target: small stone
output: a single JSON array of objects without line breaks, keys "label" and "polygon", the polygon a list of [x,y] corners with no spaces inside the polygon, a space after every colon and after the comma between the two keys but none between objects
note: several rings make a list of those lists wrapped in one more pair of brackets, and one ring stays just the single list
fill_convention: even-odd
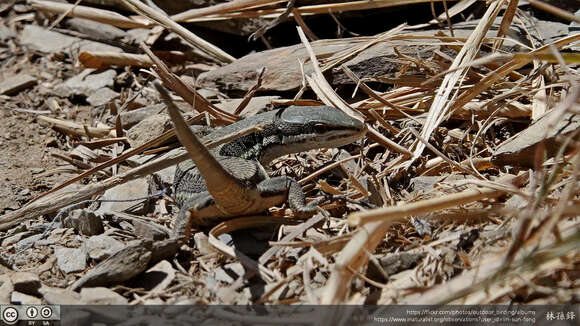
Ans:
[{"label": "small stone", "polygon": [[152,240],[135,240],[127,244],[124,248],[105,260],[95,266],[72,285],[71,289],[76,290],[85,286],[103,286],[120,283],[128,280],[145,270],[151,258],[151,254]]},{"label": "small stone", "polygon": [[[107,190],[101,198],[103,200],[112,199],[116,200],[121,198],[128,199],[147,197],[148,184],[145,178],[138,179],[133,180]],[[123,211],[139,203],[131,200],[130,202],[103,202],[99,208],[94,213],[101,214],[113,211]]]},{"label": "small stone", "polygon": [[16,36],[15,32],[11,29],[3,24],[0,24],[0,41],[4,41],[8,39],[13,38]]},{"label": "small stone", "polygon": [[412,218],[412,223],[417,233],[421,236],[430,235],[432,232],[433,227],[429,221],[425,219],[419,218]]},{"label": "small stone", "polygon": [[81,299],[82,303],[86,304],[111,305],[124,305],[128,304],[128,300],[123,297],[117,293],[107,288],[101,287],[96,287],[92,288],[85,288],[81,289]]},{"label": "small stone", "polygon": [[86,268],[86,254],[85,250],[81,249],[67,248],[56,248],[55,251],[55,255],[57,258],[57,263],[61,271],[68,273],[81,271]]},{"label": "small stone", "polygon": [[441,176],[420,176],[413,178],[410,182],[410,186],[413,194],[421,194],[426,193],[434,189],[435,185],[443,179]]},{"label": "small stone", "polygon": [[394,275],[400,272],[411,268],[417,265],[420,260],[425,256],[425,253],[411,253],[404,252],[400,253],[391,253],[384,256],[379,259],[380,264],[388,275]]},{"label": "small stone", "polygon": [[162,112],[165,107],[163,104],[155,104],[157,105],[152,105],[133,110],[120,113],[121,124],[123,125],[123,128],[128,129],[132,128],[132,127],[149,116]]},{"label": "small stone", "polygon": [[35,296],[39,296],[40,294],[38,291],[41,286],[41,283],[38,275],[30,272],[18,272],[11,275],[11,280],[15,291],[17,291],[26,294]]},{"label": "small stone", "polygon": [[161,183],[163,185],[167,186],[171,186],[173,183],[174,177],[175,175],[176,165],[174,165],[169,167],[153,173],[158,179]]},{"label": "small stone", "polygon": [[5,280],[0,287],[0,304],[5,305],[10,304],[11,297],[12,293],[14,290],[12,282],[9,280]]},{"label": "small stone", "polygon": [[49,53],[54,52],[58,52],[70,47],[79,40],[79,39],[61,34],[53,31],[49,31],[36,25],[25,25],[20,38],[20,43],[33,49],[43,52]]},{"label": "small stone", "polygon": [[127,33],[121,29],[111,25],[98,22],[91,20],[79,18],[71,18],[65,23],[72,29],[78,31],[87,35],[95,35],[104,40],[108,40],[112,41],[116,39],[121,39],[127,36]]},{"label": "small stone", "polygon": [[45,286],[42,286],[39,290],[43,297],[45,301],[49,304],[54,304],[69,305],[78,304],[81,298],[79,294],[70,290]]},{"label": "small stone", "polygon": [[193,236],[196,248],[198,249],[201,255],[205,255],[217,252],[213,248],[209,242],[207,235],[206,236],[203,232],[199,232],[194,234],[194,236]]},{"label": "small stone", "polygon": [[[569,136],[574,135],[573,139],[577,141],[580,137],[578,130],[580,130],[580,116],[571,112],[567,113],[554,123],[553,121],[554,117],[560,114],[559,110],[550,110],[529,126],[515,136],[510,138],[497,147],[490,160],[497,166],[511,165],[530,168],[534,167],[536,150],[542,145],[548,158],[556,156],[561,147],[564,143],[563,139]],[[569,144],[565,151],[573,151],[573,146]]]},{"label": "small stone", "polygon": [[236,279],[237,279],[245,274],[245,269],[241,263],[231,263],[227,264],[221,268],[217,269],[214,276],[216,280],[221,281],[228,283],[232,283]]},{"label": "small stone", "polygon": [[166,127],[170,119],[168,115],[164,114],[156,114],[148,117],[138,123],[130,129],[127,133],[127,137],[130,144],[132,148],[136,148],[144,144],[149,141],[158,137],[166,131]]},{"label": "small stone", "polygon": [[104,233],[104,228],[102,219],[93,212],[85,209],[78,209],[71,212],[68,217],[64,219],[63,223],[65,227],[73,228],[83,235],[89,236]]},{"label": "small stone", "polygon": [[86,99],[88,103],[92,105],[92,106],[96,106],[103,105],[108,103],[114,99],[119,97],[120,94],[114,91],[107,87],[104,87],[99,89],[92,94]]},{"label": "small stone", "polygon": [[24,189],[23,189],[17,194],[20,196],[28,196],[30,193],[30,189],[26,188]]},{"label": "small stone", "polygon": [[57,148],[58,146],[58,140],[54,137],[50,137],[46,139],[45,144],[48,147],[52,147]]},{"label": "small stone", "polygon": [[134,233],[140,238],[155,240],[162,240],[168,237],[166,233],[147,222],[136,220],[132,221],[134,228]]},{"label": "small stone", "polygon": [[17,233],[4,239],[1,244],[2,247],[5,248],[16,243],[17,243],[23,239],[29,237],[35,233],[30,231],[25,231],[23,232]]},{"label": "small stone", "polygon": [[160,293],[168,287],[170,283],[174,280],[175,276],[175,271],[171,265],[167,260],[163,260],[158,263],[145,272],[139,279],[139,285],[147,291],[150,291],[154,293]]},{"label": "small stone", "polygon": [[[280,96],[256,96],[251,98],[250,102],[249,102],[241,113],[241,116],[246,117],[254,115],[262,112],[267,108],[273,107],[272,102],[276,100],[280,99]],[[230,113],[234,113],[237,108],[241,103],[243,99],[225,99],[220,101],[217,105],[220,109]]]},{"label": "small stone", "polygon": [[218,236],[218,240],[228,245],[230,245],[233,241],[233,239],[231,235],[227,233],[224,233]]},{"label": "small stone", "polygon": [[40,305],[42,302],[42,300],[36,297],[15,291],[13,291],[11,297],[11,303],[13,304],[28,305]]},{"label": "small stone", "polygon": [[20,74],[4,79],[0,84],[0,95],[13,95],[23,90],[33,86],[37,83],[37,79],[27,74]]},{"label": "small stone", "polygon": [[42,237],[42,234],[36,234],[22,240],[15,244],[15,246],[14,246],[17,251],[24,250],[29,248],[39,241]]},{"label": "small stone", "polygon": [[43,168],[32,168],[31,171],[32,174],[39,174],[45,171],[45,169]]},{"label": "small stone", "polygon": [[124,247],[123,243],[107,235],[102,234],[98,235],[92,236],[85,241],[86,250],[90,258],[99,261],[107,258],[111,256],[115,253],[120,250]]},{"label": "small stone", "polygon": [[56,95],[63,97],[68,97],[74,95],[82,95],[87,97],[93,94],[98,90],[104,87],[112,87],[114,83],[114,79],[116,75],[115,70],[109,69],[102,72],[93,74],[94,70],[92,69],[85,69],[85,70],[61,84],[55,87],[54,91]]},{"label": "small stone", "polygon": [[526,207],[529,203],[525,198],[518,195],[513,195],[507,200],[506,200],[504,204],[506,208],[515,209],[522,209]]},{"label": "small stone", "polygon": [[81,40],[74,47],[75,53],[77,50],[79,54],[83,52],[104,52],[123,53],[122,49],[108,44],[87,40]]},{"label": "small stone", "polygon": [[[580,32],[580,22],[574,21],[569,25],[569,33],[571,34],[575,32]],[[580,18],[580,9],[578,9],[575,13],[574,15],[578,18]]]}]

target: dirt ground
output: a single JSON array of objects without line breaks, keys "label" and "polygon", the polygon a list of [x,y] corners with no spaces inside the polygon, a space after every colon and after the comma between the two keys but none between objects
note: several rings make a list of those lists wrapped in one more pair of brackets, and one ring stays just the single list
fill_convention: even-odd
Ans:
[{"label": "dirt ground", "polygon": [[0,155],[0,213],[3,214],[8,211],[16,209],[38,194],[49,189],[59,180],[58,175],[46,175],[57,168],[57,159],[51,156],[53,148],[46,146],[55,141],[56,133],[46,126],[39,125],[34,114],[8,111],[3,109],[0,113],[0,146],[2,155]]}]

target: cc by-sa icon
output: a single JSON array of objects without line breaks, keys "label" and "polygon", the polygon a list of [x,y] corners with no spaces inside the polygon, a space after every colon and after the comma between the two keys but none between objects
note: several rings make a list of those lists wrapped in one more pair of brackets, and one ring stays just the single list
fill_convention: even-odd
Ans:
[{"label": "cc by-sa icon", "polygon": [[2,318],[4,321],[6,323],[10,325],[16,323],[18,320],[18,311],[16,308],[12,307],[8,307],[2,311]]}]

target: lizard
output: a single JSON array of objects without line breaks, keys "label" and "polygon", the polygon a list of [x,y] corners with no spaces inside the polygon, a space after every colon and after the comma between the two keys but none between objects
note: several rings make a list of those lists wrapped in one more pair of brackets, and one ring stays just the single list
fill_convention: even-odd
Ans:
[{"label": "lizard", "polygon": [[[208,226],[231,218],[263,212],[274,206],[287,202],[294,211],[301,215],[310,215],[316,211],[319,201],[307,203],[302,189],[297,181],[287,176],[269,177],[264,166],[279,156],[321,148],[332,148],[346,145],[362,138],[366,132],[366,124],[331,106],[318,106],[312,107],[292,106],[257,114],[216,130],[200,140],[190,129],[165,88],[156,81],[154,85],[166,106],[178,139],[188,152],[191,158],[179,164],[176,169],[173,186],[175,200],[180,209],[172,231],[172,238],[190,239],[192,226]],[[253,126],[259,127],[259,131],[254,132],[208,150],[203,143]]]}]

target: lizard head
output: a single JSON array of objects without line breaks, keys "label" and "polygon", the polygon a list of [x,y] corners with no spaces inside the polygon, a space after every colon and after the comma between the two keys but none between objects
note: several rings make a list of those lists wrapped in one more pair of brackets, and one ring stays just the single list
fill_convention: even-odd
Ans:
[{"label": "lizard head", "polygon": [[348,115],[342,111],[336,108],[328,106],[308,107],[291,106],[287,108],[279,110],[276,114],[275,127],[277,142],[268,146],[264,151],[261,161],[268,162],[277,157],[287,154],[311,150],[321,148],[332,148],[342,146],[353,142],[362,138],[366,132],[366,126],[363,122]]}]

